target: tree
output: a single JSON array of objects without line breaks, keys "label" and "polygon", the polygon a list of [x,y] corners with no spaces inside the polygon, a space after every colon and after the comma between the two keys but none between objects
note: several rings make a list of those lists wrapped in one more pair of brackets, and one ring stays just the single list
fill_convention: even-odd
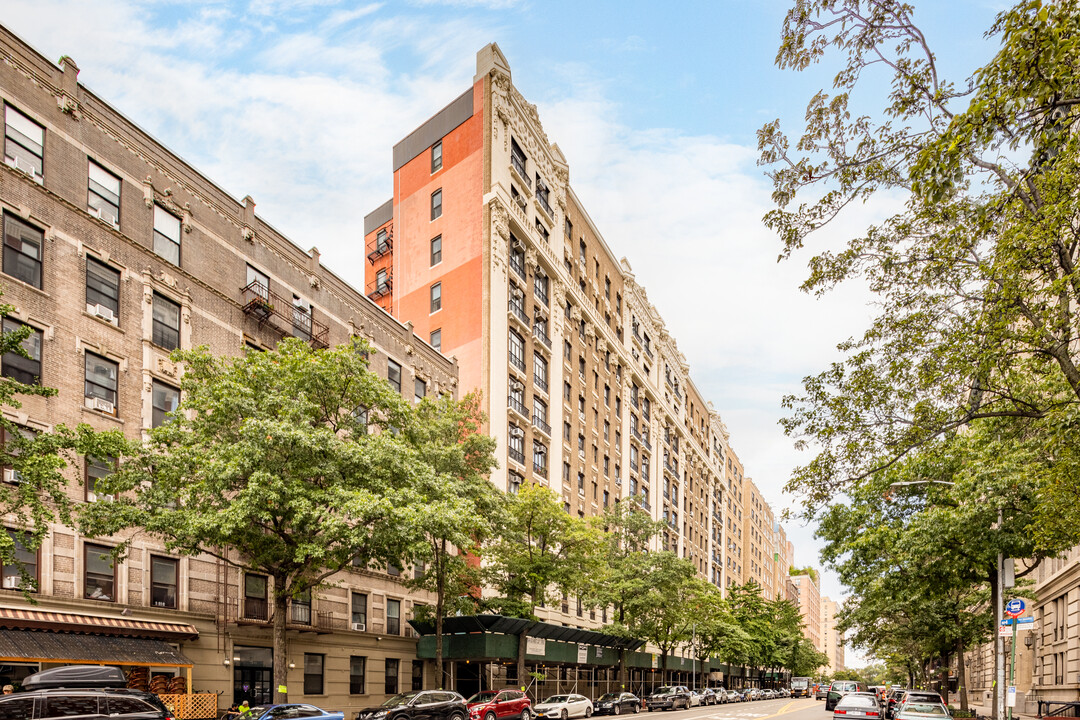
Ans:
[{"label": "tree", "polygon": [[686,643],[691,638],[691,629],[697,616],[696,607],[714,586],[697,577],[695,566],[688,560],[681,558],[669,551],[648,553],[645,570],[649,585],[644,592],[629,599],[626,605],[629,631],[636,637],[649,641],[660,649],[662,682],[667,683],[667,659],[675,648]]},{"label": "tree", "polygon": [[746,652],[739,658],[744,664],[753,668],[761,668],[767,660],[772,650],[771,643],[771,621],[766,603],[761,592],[761,587],[752,579],[744,585],[732,587],[728,593],[728,601],[733,617],[749,636]]},{"label": "tree", "polygon": [[[584,593],[602,557],[602,536],[594,527],[581,519],[572,517],[564,510],[559,497],[551,489],[528,482],[522,485],[516,495],[508,496],[502,523],[485,550],[486,565],[484,569],[487,582],[500,594],[488,602],[489,606],[505,615],[536,620],[534,610],[537,605],[559,599],[555,593]],[[518,678],[524,680],[528,628],[519,633],[518,654]]]},{"label": "tree", "polygon": [[[81,423],[73,429],[61,424],[48,431],[35,431],[22,427],[4,414],[0,414],[0,431],[4,435],[0,445],[0,463],[16,482],[0,482],[0,513],[16,526],[17,532],[0,532],[0,560],[4,566],[19,569],[22,576],[20,584],[26,598],[32,602],[35,579],[26,572],[18,555],[19,546],[30,552],[36,552],[48,535],[51,526],[57,523],[72,527],[76,524],[77,506],[69,494],[70,480],[65,471],[70,467],[79,465],[79,456],[105,459],[118,456],[126,444],[120,431],[95,432],[89,424]],[[0,318],[4,322],[0,334],[0,352],[6,367],[13,370],[0,377],[0,405],[10,410],[22,409],[22,397],[50,398],[57,396],[57,389],[40,385],[40,378],[31,376],[19,367],[19,358],[30,360],[33,354],[40,358],[40,336],[32,327],[10,319],[15,309],[11,304],[0,304]]]},{"label": "tree", "polygon": [[[591,604],[611,608],[613,612],[611,622],[603,628],[603,632],[623,637],[632,637],[627,614],[627,603],[647,591],[650,581],[647,573],[649,544],[664,526],[663,522],[655,520],[645,511],[631,502],[616,502],[597,519],[603,530],[605,563],[601,563],[587,595]],[[624,689],[628,683],[626,663],[627,650],[623,647],[619,651],[619,683]]]},{"label": "tree", "polygon": [[432,592],[436,598],[433,614],[439,687],[444,687],[446,676],[443,655],[443,623],[445,615],[475,612],[477,588],[481,585],[477,547],[492,534],[501,507],[501,498],[487,476],[497,465],[493,455],[495,440],[481,433],[484,418],[477,395],[471,394],[459,402],[448,396],[424,400],[416,409],[416,417],[405,433],[405,438],[416,450],[418,459],[432,469],[434,473],[419,475],[420,483],[416,489],[426,510],[420,523],[421,541],[410,551],[411,559],[422,564],[422,574],[409,585]]},{"label": "tree", "polygon": [[[1046,466],[1042,480],[1053,497],[1076,497],[1079,483],[1071,432],[1080,404],[1080,343],[1076,342],[1080,299],[1080,247],[1075,219],[1080,142],[1075,130],[1080,102],[1080,8],[1075,4],[1024,0],[999,14],[989,33],[1001,46],[971,78],[956,84],[942,77],[925,35],[914,22],[912,7],[897,0],[796,0],[786,17],[777,65],[801,71],[834,51],[846,60],[833,81],[835,93],[817,92],[807,106],[807,126],[798,139],[789,138],[775,121],[758,131],[761,163],[770,166],[776,206],[764,219],[783,239],[782,257],[788,257],[851,206],[883,195],[902,200],[903,208],[847,242],[842,251],[817,251],[803,289],[820,294],[843,282],[860,279],[874,295],[880,312],[863,336],[841,344],[846,359],[805,381],[802,396],[786,398],[786,432],[818,447],[816,456],[794,474],[788,488],[803,493],[812,508],[827,502],[839,491],[958,427],[989,418],[1003,418],[1029,436],[1042,436]],[[875,114],[853,114],[853,99],[863,80],[890,89],[883,108]],[[1075,528],[1076,502],[1063,502],[1055,506]]]},{"label": "tree", "polygon": [[749,635],[736,623],[724,598],[715,586],[708,585],[694,600],[690,609],[692,613],[692,634],[687,646],[696,659],[715,658],[722,658],[725,654],[740,655],[746,653],[750,640]]},{"label": "tree", "polygon": [[275,702],[286,702],[286,625],[289,600],[304,596],[347,566],[386,568],[387,563],[401,564],[430,520],[418,487],[430,487],[433,471],[402,436],[410,421],[409,407],[397,392],[367,368],[367,346],[360,341],[331,350],[315,350],[297,339],[285,339],[274,351],[249,353],[243,357],[215,358],[204,348],[174,353],[173,360],[184,363],[181,403],[165,424],[151,431],[145,445],[133,447],[105,490],[119,494],[115,503],[93,503],[83,521],[84,532],[97,537],[133,527],[160,539],[171,552],[213,555],[236,568],[271,577]]}]

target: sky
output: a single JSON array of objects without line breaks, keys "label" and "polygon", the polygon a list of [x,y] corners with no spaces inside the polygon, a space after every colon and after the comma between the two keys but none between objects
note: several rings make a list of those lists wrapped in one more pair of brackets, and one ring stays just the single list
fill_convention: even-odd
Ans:
[{"label": "sky", "polygon": [[[840,358],[836,344],[860,333],[874,313],[863,287],[842,287],[820,299],[798,291],[812,252],[839,244],[903,202],[893,197],[853,208],[804,252],[779,263],[780,241],[760,220],[772,206],[769,181],[757,165],[756,130],[775,118],[791,133],[801,129],[807,100],[830,85],[837,58],[797,74],[774,66],[784,14],[794,0],[619,0],[392,0],[367,4],[337,0],[4,0],[0,22],[52,60],[68,54],[81,68],[80,81],[238,199],[251,194],[262,218],[303,248],[319,247],[323,263],[358,288],[363,288],[363,216],[392,196],[391,146],[471,85],[477,50],[496,41],[510,62],[514,85],[537,107],[546,132],[568,157],[571,184],[617,257],[625,257],[690,364],[693,381],[720,413],[747,472],[779,512],[799,502],[782,490],[794,467],[810,460],[778,426],[782,396],[800,391],[801,380]],[[1004,5],[990,0],[913,0],[916,20],[935,50],[942,75],[961,83],[992,56],[996,45],[983,34]],[[794,520],[785,524],[799,565],[820,565],[813,527]],[[824,571],[822,592],[835,598],[844,595],[836,576]],[[855,105],[872,111],[884,91],[880,83]],[[863,659],[849,652],[849,666]]]}]

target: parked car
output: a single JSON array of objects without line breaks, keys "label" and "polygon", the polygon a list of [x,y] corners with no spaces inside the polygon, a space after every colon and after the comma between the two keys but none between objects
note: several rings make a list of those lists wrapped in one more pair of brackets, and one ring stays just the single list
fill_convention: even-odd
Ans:
[{"label": "parked car", "polygon": [[465,699],[456,692],[431,690],[398,694],[389,698],[380,705],[362,709],[356,713],[356,720],[467,720],[469,713]]},{"label": "parked car", "polygon": [[700,691],[694,690],[690,690],[690,703],[691,707],[695,707],[703,705],[703,699]]},{"label": "parked car", "polygon": [[467,706],[471,720],[530,720],[532,713],[532,702],[525,693],[517,690],[505,689],[500,691],[491,690],[478,692],[466,701]]},{"label": "parked car", "polygon": [[325,711],[313,705],[292,703],[294,704],[277,704],[253,706],[244,720],[278,720],[286,718],[292,718],[318,720],[344,720],[344,712]]},{"label": "parked car", "polygon": [[537,718],[555,718],[562,720],[573,717],[591,717],[594,709],[591,701],[587,698],[578,694],[551,695],[533,708]]},{"label": "parked car", "polygon": [[142,691],[125,689],[126,679],[120,668],[109,666],[66,666],[32,674],[25,678],[22,685],[24,692],[0,697],[0,720],[18,720],[66,718],[76,715],[87,717],[106,717],[117,720],[172,720],[172,715],[156,695]]},{"label": "parked car", "polygon": [[662,686],[654,691],[646,700],[647,707],[650,712],[656,710],[686,708],[691,707],[691,701],[690,692],[688,688],[684,686]]},{"label": "parked car", "polygon": [[883,708],[884,714],[886,718],[892,718],[895,711],[907,690],[902,688],[892,690],[887,696]]},{"label": "parked car", "polygon": [[701,697],[701,704],[708,706],[715,705],[719,702],[717,691],[711,688],[705,688],[700,691]]},{"label": "parked car", "polygon": [[838,700],[833,709],[833,720],[878,720],[881,716],[879,703],[875,693],[867,692],[849,692]]},{"label": "parked car", "polygon": [[826,700],[826,710],[832,712],[840,699],[845,695],[852,692],[867,693],[868,691],[867,685],[861,681],[838,680],[831,683]]},{"label": "parked car", "polygon": [[732,689],[724,691],[726,694],[726,702],[740,702],[743,698],[741,693],[736,690]]},{"label": "parked car", "polygon": [[927,702],[931,703],[944,704],[944,703],[939,693],[933,691],[923,690],[913,690],[909,689],[904,691],[899,701],[901,705],[911,702]]},{"label": "parked car", "polygon": [[641,701],[636,695],[626,692],[620,692],[618,693],[608,693],[600,697],[594,704],[594,712],[596,715],[607,714],[619,715],[625,712],[634,713],[640,712],[641,706]]},{"label": "parked car", "polygon": [[814,695],[815,700],[822,700],[827,699],[829,684],[821,683],[815,686]]},{"label": "parked car", "polygon": [[895,714],[897,720],[947,720],[950,716],[948,709],[942,703],[920,702],[916,701],[912,702],[904,703]]}]

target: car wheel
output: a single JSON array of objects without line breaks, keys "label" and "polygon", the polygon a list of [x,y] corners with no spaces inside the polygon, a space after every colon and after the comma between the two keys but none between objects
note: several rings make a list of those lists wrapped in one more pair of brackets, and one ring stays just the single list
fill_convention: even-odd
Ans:
[{"label": "car wheel", "polygon": [[560,714],[561,720],[567,720],[568,716],[567,710],[563,709]]},{"label": "car wheel", "polygon": [[591,706],[587,706],[585,711],[585,715],[586,719],[591,717],[593,713],[593,709]]},{"label": "car wheel", "polygon": [[463,714],[459,713],[452,713],[454,714],[450,715],[449,720],[465,720],[465,716]]},{"label": "car wheel", "polygon": [[613,707],[613,714],[616,715],[620,715],[622,711],[621,709],[621,705],[616,703]]},{"label": "car wheel", "polygon": [[489,712],[484,716],[484,720],[496,720],[496,716],[494,712]]},{"label": "car wheel", "polygon": [[633,711],[635,714],[640,712],[640,704],[638,703],[634,703],[633,706],[634,710]]},{"label": "car wheel", "polygon": [[521,716],[521,720],[530,720],[531,716],[530,709],[526,708],[522,710]]}]

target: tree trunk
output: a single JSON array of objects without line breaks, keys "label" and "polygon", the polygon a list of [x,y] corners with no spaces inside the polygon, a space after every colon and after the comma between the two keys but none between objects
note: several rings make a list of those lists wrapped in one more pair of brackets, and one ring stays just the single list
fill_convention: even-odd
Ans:
[{"label": "tree trunk", "polygon": [[618,669],[618,674],[620,686],[620,690],[625,691],[629,691],[627,685],[628,683],[626,661],[627,651],[624,647],[619,650]]},{"label": "tree trunk", "polygon": [[286,630],[288,606],[285,588],[287,581],[285,577],[274,577],[272,638],[273,650],[273,662],[274,704],[283,704],[288,702],[287,692],[282,692],[282,688],[287,688],[288,665],[286,650]]},{"label": "tree trunk", "polygon": [[958,679],[958,691],[960,703],[960,707],[962,711],[968,711],[968,694],[966,672],[965,668],[964,647],[963,639],[959,639],[957,643],[958,669],[957,673]]},{"label": "tree trunk", "polygon": [[667,664],[667,657],[668,653],[666,647],[661,647],[661,671],[662,685],[668,685]]},{"label": "tree trunk", "polygon": [[[526,660],[527,638],[527,631],[523,631],[519,636],[518,648],[517,667],[518,680],[524,692],[528,692],[531,688],[530,684],[526,682]],[[538,701],[534,690],[531,695],[533,702]]]},{"label": "tree trunk", "polygon": [[945,705],[948,706],[949,700],[949,694],[950,690],[949,685],[949,676],[950,656],[946,653],[943,658],[943,663],[939,674],[941,686],[941,695]]},{"label": "tree trunk", "polygon": [[435,641],[436,645],[435,654],[437,677],[437,689],[445,689],[445,667],[443,655],[443,625],[444,603],[442,583],[443,582],[439,581],[439,588],[436,601],[436,611],[435,628],[436,636]]}]

